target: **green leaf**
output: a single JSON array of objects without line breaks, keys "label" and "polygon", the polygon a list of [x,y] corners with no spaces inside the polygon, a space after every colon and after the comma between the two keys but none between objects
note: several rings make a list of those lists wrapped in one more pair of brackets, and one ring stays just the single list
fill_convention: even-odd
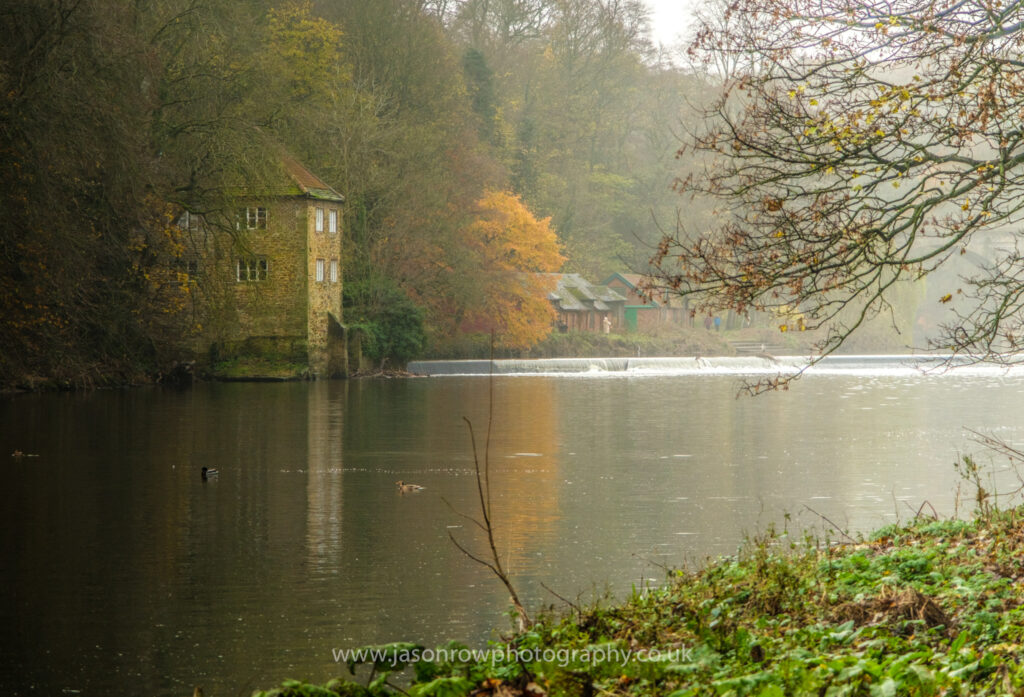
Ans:
[{"label": "green leaf", "polygon": [[968,676],[978,670],[979,666],[979,661],[974,661],[957,669],[950,671],[948,675],[953,678],[957,679],[961,679],[966,676]]},{"label": "green leaf", "polygon": [[870,691],[871,697],[895,697],[897,693],[897,683],[891,678],[887,678],[879,684],[870,686]]},{"label": "green leaf", "polygon": [[472,691],[473,683],[463,677],[441,677],[426,683],[414,685],[409,688],[409,696],[414,697],[463,697]]},{"label": "green leaf", "polygon": [[922,689],[925,694],[934,694],[936,689],[936,684],[935,677],[931,670],[920,664],[915,663],[909,667],[910,671],[914,674],[919,682]]},{"label": "green leaf", "polygon": [[958,654],[966,643],[968,638],[968,633],[965,631],[961,631],[958,635],[950,647],[950,654]]}]

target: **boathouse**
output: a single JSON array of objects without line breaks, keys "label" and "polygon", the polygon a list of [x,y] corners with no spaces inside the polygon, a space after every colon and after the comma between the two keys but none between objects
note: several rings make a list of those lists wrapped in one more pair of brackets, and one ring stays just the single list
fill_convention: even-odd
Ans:
[{"label": "boathouse", "polygon": [[578,274],[546,274],[556,278],[556,287],[547,295],[556,310],[559,331],[576,331],[599,332],[607,330],[621,331],[623,324],[623,309],[627,299],[613,289],[588,282]]}]

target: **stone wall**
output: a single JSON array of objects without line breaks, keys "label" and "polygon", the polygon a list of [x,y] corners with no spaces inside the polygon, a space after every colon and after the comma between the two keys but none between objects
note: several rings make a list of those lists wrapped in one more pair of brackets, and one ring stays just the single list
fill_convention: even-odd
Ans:
[{"label": "stone wall", "polygon": [[[225,280],[232,288],[234,302],[237,312],[237,322],[227,330],[237,338],[256,336],[303,337],[306,333],[304,320],[308,283],[305,261],[305,202],[300,199],[282,199],[263,202],[254,201],[253,205],[267,207],[266,229],[245,230],[239,243],[233,244],[233,256],[223,270]],[[267,260],[266,278],[238,281],[237,265],[239,260]]]},{"label": "stone wall", "polygon": [[[307,338],[306,207],[304,198],[274,198],[240,202],[239,208],[263,208],[267,211],[265,229],[204,230],[204,238],[199,244],[199,272],[204,279],[196,303],[202,329],[196,341],[197,353],[212,357],[237,355],[250,347],[269,357],[286,354],[292,360],[297,345],[305,345]],[[245,264],[255,263],[256,267],[247,269],[239,281],[239,261]]]},{"label": "stone wall", "polygon": [[[337,202],[311,199],[306,202],[307,276],[309,283],[308,297],[309,301],[306,310],[307,331],[309,350],[309,365],[312,373],[320,377],[327,377],[331,375],[330,342],[339,340],[336,333],[333,337],[330,331],[332,315],[336,324],[340,324],[342,319],[342,288],[341,265],[342,238],[341,223],[341,204]],[[333,213],[335,221],[334,232],[329,224]],[[317,229],[318,218],[323,221],[322,231]],[[322,270],[318,273],[318,262],[322,263]],[[322,216],[317,215],[317,209],[322,210]]]},{"label": "stone wall", "polygon": [[[207,357],[211,362],[248,355],[285,361],[307,363],[312,377],[342,376],[347,372],[347,356],[331,345],[341,341],[342,291],[341,262],[342,240],[340,203],[297,196],[240,201],[239,211],[265,209],[265,220],[257,215],[254,222],[246,213],[239,216],[241,227],[232,234],[222,230],[203,230],[204,239],[196,245],[199,250],[199,268],[204,280],[196,300],[201,329],[194,345],[198,357]],[[323,210],[323,230],[317,230],[317,208]],[[330,231],[331,210],[335,215],[335,232]],[[322,260],[322,281],[318,273],[317,260]]]}]

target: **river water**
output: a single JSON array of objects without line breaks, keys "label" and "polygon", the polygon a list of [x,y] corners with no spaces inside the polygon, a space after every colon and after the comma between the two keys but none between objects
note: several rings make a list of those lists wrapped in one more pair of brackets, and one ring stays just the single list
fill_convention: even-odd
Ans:
[{"label": "river water", "polygon": [[[827,531],[831,523],[855,533],[910,517],[925,500],[944,515],[972,507],[952,465],[960,453],[974,453],[1010,487],[1006,464],[970,440],[969,428],[1021,445],[1024,440],[1024,377],[993,368],[931,375],[875,361],[807,374],[790,391],[737,400],[741,367],[710,362],[722,370],[676,370],[659,365],[494,377],[455,376],[402,380],[268,384],[203,384],[187,390],[158,389],[16,396],[0,400],[0,445],[5,483],[0,518],[0,692],[17,695],[186,695],[201,684],[209,695],[243,695],[293,677],[321,682],[345,671],[333,659],[333,650],[403,639],[434,645],[454,638],[476,647],[508,627],[507,596],[497,581],[455,549],[447,535],[480,552],[483,541],[464,516],[477,511],[468,418],[482,459],[492,390],[494,403],[489,459],[499,549],[530,609],[559,602],[541,583],[566,598],[586,600],[664,579],[664,569],[735,552],[742,539],[770,524]],[[394,484],[399,479],[423,485],[423,492],[402,495]],[[199,473],[204,464],[221,472],[205,483]],[[15,449],[36,457],[9,457]]]}]

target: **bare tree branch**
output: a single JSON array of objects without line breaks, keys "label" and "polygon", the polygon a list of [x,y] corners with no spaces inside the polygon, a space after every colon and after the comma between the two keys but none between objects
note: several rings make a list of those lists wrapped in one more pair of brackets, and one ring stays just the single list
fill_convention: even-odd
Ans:
[{"label": "bare tree branch", "polygon": [[1024,327],[1024,258],[1017,245],[1024,216],[1024,60],[1024,5],[995,6],[976,0],[948,4],[934,0],[855,2],[847,0],[737,0],[702,22],[690,51],[718,81],[726,77],[720,98],[705,113],[705,129],[687,139],[680,151],[703,156],[704,170],[675,184],[681,193],[714,197],[721,203],[720,225],[715,230],[678,229],[665,237],[653,258],[649,293],[694,296],[699,309],[802,313],[808,329],[826,330],[816,349],[822,357],[836,350],[869,318],[890,310],[889,300],[902,283],[919,280],[975,249],[984,261],[973,266],[940,299],[947,319],[935,326],[929,346],[976,360],[1005,360],[1019,351]]},{"label": "bare tree branch", "polygon": [[473,455],[479,505],[481,511],[482,523],[471,517],[463,514],[458,514],[473,522],[485,532],[490,557],[486,559],[471,552],[456,540],[449,530],[448,534],[455,547],[472,560],[488,568],[502,583],[509,592],[511,601],[519,619],[520,631],[529,627],[533,624],[521,601],[508,573],[503,566],[496,546],[492,514],[489,473],[489,451],[494,409],[493,398],[493,354],[494,338],[492,334],[491,343],[491,374],[489,378],[489,409],[487,434],[485,444],[483,468],[481,466],[472,423],[467,417],[463,417],[469,431]]}]

